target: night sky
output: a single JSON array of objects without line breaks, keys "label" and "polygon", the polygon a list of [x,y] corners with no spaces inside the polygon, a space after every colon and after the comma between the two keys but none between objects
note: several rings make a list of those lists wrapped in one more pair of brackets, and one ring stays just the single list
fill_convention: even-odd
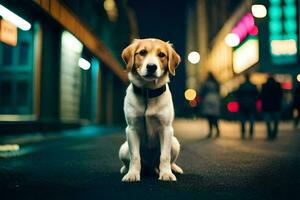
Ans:
[{"label": "night sky", "polygon": [[128,0],[129,5],[134,9],[136,16],[138,25],[139,33],[140,38],[149,38],[147,37],[158,38],[173,43],[176,50],[182,58],[182,61],[178,68],[176,72],[176,75],[173,79],[172,77],[170,86],[173,96],[173,102],[174,100],[176,114],[180,114],[184,112],[183,109],[184,98],[183,94],[185,89],[185,69],[184,62],[186,34],[186,1],[180,0],[175,0],[171,1],[165,0]]}]

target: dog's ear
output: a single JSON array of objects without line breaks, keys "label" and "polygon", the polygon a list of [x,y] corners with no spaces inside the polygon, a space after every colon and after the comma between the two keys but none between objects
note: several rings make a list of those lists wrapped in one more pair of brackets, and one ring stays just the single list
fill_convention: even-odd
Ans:
[{"label": "dog's ear", "polygon": [[137,49],[138,39],[136,39],[131,43],[133,44],[131,44],[122,51],[122,58],[126,64],[126,70],[127,72],[131,71],[132,68],[134,64],[134,57],[136,49]]},{"label": "dog's ear", "polygon": [[175,76],[175,71],[181,60],[180,56],[179,56],[173,48],[171,44],[169,42],[168,44],[168,68],[170,73],[174,76]]}]

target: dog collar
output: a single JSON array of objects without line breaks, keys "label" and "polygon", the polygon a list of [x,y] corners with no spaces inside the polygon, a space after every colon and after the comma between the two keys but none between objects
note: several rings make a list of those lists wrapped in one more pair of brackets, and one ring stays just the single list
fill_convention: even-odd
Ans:
[{"label": "dog collar", "polygon": [[133,90],[135,94],[142,96],[146,98],[154,98],[159,96],[163,94],[166,90],[166,85],[163,85],[162,87],[155,89],[144,88],[140,88],[136,86],[133,84],[132,83],[133,87]]}]

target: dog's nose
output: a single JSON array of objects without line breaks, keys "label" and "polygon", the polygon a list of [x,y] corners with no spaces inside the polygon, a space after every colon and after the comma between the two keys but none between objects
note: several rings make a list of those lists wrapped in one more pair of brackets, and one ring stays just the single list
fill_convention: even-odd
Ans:
[{"label": "dog's nose", "polygon": [[146,67],[148,72],[149,73],[154,73],[156,71],[157,67],[157,65],[152,63],[149,64],[148,63]]}]

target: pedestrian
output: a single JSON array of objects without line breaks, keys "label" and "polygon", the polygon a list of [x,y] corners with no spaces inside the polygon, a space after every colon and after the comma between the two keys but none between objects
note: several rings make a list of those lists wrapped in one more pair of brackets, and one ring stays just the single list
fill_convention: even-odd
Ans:
[{"label": "pedestrian", "polygon": [[249,136],[251,139],[253,138],[254,128],[256,109],[256,103],[258,99],[259,93],[256,86],[250,82],[250,74],[246,74],[245,77],[245,82],[241,84],[237,91],[236,95],[239,106],[239,111],[241,127],[241,138],[245,140],[246,128],[246,124],[248,120],[249,122]]},{"label": "pedestrian", "polygon": [[297,111],[296,112],[296,115],[294,117],[294,125],[295,129],[297,128],[300,120],[300,84],[299,82],[294,92],[293,97],[293,110]]},{"label": "pedestrian", "polygon": [[219,83],[211,72],[210,72],[200,91],[200,95],[203,99],[202,101],[201,108],[203,116],[207,119],[209,127],[209,132],[207,136],[208,138],[212,137],[214,127],[216,130],[216,137],[220,137],[220,131],[218,123],[220,114],[220,105],[221,101],[220,92],[220,87]]},{"label": "pedestrian", "polygon": [[282,101],[283,93],[280,83],[276,81],[272,75],[269,75],[267,82],[262,85],[262,88],[260,96],[262,103],[262,110],[264,119],[266,123],[268,138],[269,139],[275,139],[277,136],[279,120],[280,120],[280,113],[282,105]]}]

